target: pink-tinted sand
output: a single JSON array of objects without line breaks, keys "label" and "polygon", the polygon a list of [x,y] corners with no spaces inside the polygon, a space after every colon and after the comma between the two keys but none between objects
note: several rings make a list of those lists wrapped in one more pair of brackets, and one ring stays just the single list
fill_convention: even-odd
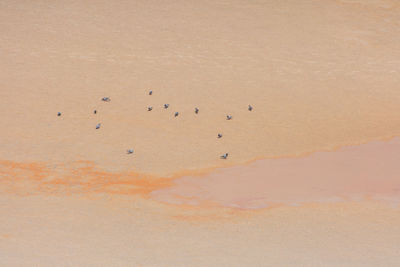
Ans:
[{"label": "pink-tinted sand", "polygon": [[[400,54],[400,4],[398,0],[321,0],[243,1],[239,0],[135,1],[106,0],[52,1],[44,0],[30,1],[4,0],[0,5],[0,266],[343,266],[400,266],[400,209],[385,203],[397,203],[399,196],[399,138],[388,142],[378,141],[400,136],[400,96],[399,92]],[[218,159],[225,152],[230,152],[228,160]],[[100,100],[104,96],[112,97],[109,104]],[[255,108],[251,113],[246,109],[249,103]],[[130,147],[136,152],[132,155],[125,154]],[[234,116],[230,122],[225,119],[228,113]],[[155,108],[151,113],[146,110],[149,104]],[[165,102],[171,105],[168,110],[162,109]],[[242,165],[255,159],[263,159],[248,165]],[[195,106],[200,108],[200,114],[193,113]],[[97,123],[103,124],[100,130],[94,130]],[[178,118],[172,117],[175,111],[181,112]],[[216,139],[219,132],[224,134],[222,139]]]},{"label": "pink-tinted sand", "polygon": [[400,140],[396,138],[388,142],[380,141],[357,146],[346,147],[333,152],[318,152],[303,158],[288,158],[259,160],[249,165],[221,169],[205,176],[188,176],[177,179],[172,187],[159,189],[151,193],[154,199],[168,203],[198,205],[204,203],[212,203],[225,206],[247,209],[252,209],[268,207],[272,204],[295,204],[311,202],[319,202],[345,200],[356,200],[368,198],[395,201],[400,200],[400,167],[399,163],[400,147]]}]

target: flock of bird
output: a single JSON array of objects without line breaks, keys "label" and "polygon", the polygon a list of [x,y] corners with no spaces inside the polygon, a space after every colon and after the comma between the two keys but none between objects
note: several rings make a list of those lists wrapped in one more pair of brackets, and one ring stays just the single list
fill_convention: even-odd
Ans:
[{"label": "flock of bird", "polygon": [[[105,102],[109,102],[112,100],[108,97],[103,97],[101,100]],[[219,157],[222,159],[227,159],[228,155],[228,153],[226,153],[222,155]],[[127,149],[127,154],[133,154],[135,150],[131,149]],[[95,128],[96,130],[101,128],[101,123],[98,123]],[[252,111],[253,109],[254,108],[250,105],[248,105],[248,111]],[[154,107],[150,106],[146,109],[149,111],[152,111]],[[227,115],[227,120],[231,120],[233,118],[231,115]],[[169,104],[164,104],[164,109],[168,109],[169,108]],[[199,110],[196,106],[195,110],[195,114],[199,114]],[[218,133],[217,138],[222,138],[223,135],[220,133]],[[173,117],[177,117],[179,114],[179,112],[175,112]],[[148,95],[152,95],[154,91],[150,90]],[[61,116],[61,112],[59,112],[58,111],[57,116]],[[96,114],[97,114],[97,110],[94,110],[93,113]]]}]

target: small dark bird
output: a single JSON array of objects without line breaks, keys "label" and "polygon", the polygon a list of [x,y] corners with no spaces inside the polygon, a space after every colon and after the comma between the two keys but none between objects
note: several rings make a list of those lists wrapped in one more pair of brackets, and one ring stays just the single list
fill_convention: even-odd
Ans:
[{"label": "small dark bird", "polygon": [[152,95],[153,93],[153,91],[151,89],[149,92],[149,95]]},{"label": "small dark bird", "polygon": [[174,116],[177,117],[179,114],[179,112],[175,112]]},{"label": "small dark bird", "polygon": [[199,110],[198,108],[195,108],[195,113],[198,114]]},{"label": "small dark bird", "polygon": [[148,111],[150,111],[154,108],[150,106],[149,108],[148,106]]},{"label": "small dark bird", "polygon": [[96,125],[96,129],[99,129],[101,125],[101,123],[99,123]]},{"label": "small dark bird", "polygon": [[169,106],[169,104],[164,104],[164,108],[167,109]]},{"label": "small dark bird", "polygon": [[251,111],[253,110],[253,107],[250,105],[248,105],[248,110]]},{"label": "small dark bird", "polygon": [[219,158],[223,159],[226,159],[228,157],[228,153],[226,153]]},{"label": "small dark bird", "polygon": [[110,102],[112,100],[108,97],[104,97],[103,96],[102,101],[106,102]]},{"label": "small dark bird", "polygon": [[135,151],[132,149],[128,149],[127,152],[127,154],[131,154]]},{"label": "small dark bird", "polygon": [[97,114],[97,110],[94,110],[94,114]]},{"label": "small dark bird", "polygon": [[218,138],[222,138],[222,134],[218,133]]},{"label": "small dark bird", "polygon": [[227,115],[227,120],[231,120],[232,118],[232,116],[231,115]]},{"label": "small dark bird", "polygon": [[61,112],[59,112],[58,111],[57,116],[61,116]]}]

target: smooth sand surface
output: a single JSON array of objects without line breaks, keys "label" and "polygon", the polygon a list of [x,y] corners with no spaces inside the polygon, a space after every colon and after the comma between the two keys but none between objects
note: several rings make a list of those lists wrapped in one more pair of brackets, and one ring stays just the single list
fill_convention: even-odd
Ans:
[{"label": "smooth sand surface", "polygon": [[[398,139],[389,139],[400,135],[400,5],[397,0],[245,1],[104,1],[47,1],[0,1],[0,266],[398,266],[400,261],[400,210],[395,204],[399,197]],[[218,158],[227,151],[230,155],[226,161]],[[112,99],[107,104],[100,99],[106,96]],[[246,109],[249,103],[255,108],[250,112]],[[129,155],[125,151],[131,148],[136,152]],[[227,113],[234,117],[229,121],[225,120]],[[167,110],[162,107],[165,103],[171,104]]]},{"label": "smooth sand surface", "polygon": [[92,162],[80,161],[65,165],[54,165],[42,163],[20,163],[9,161],[0,161],[0,192],[24,196],[35,194],[55,195],[96,194],[126,195],[133,197],[139,196],[171,204],[200,206],[205,207],[227,207],[245,209],[261,209],[278,205],[301,205],[306,203],[366,200],[383,200],[397,207],[400,202],[400,167],[398,163],[398,155],[400,155],[400,139],[396,138],[389,141],[379,141],[361,145],[342,148],[336,151],[326,152],[317,152],[302,158],[284,158],[259,160],[247,165],[191,172],[184,172],[168,178],[148,175],[134,172],[114,172],[106,171]]},{"label": "smooth sand surface", "polygon": [[[400,135],[400,96],[398,92],[400,72],[400,9],[398,1],[201,1],[111,1],[87,1],[1,1],[0,68],[0,124],[4,130],[0,132],[0,159],[22,162],[31,161],[62,163],[89,159],[107,170],[119,171],[130,170],[166,176],[181,171],[243,163],[255,159],[298,155]],[[219,155],[230,152],[229,162],[219,160]],[[135,155],[127,156],[125,150],[135,148]],[[100,101],[104,95],[112,99],[108,104]],[[95,125],[101,121],[103,127],[95,132]],[[221,141],[216,138],[218,132],[225,134]],[[164,103],[170,103],[168,111],[161,108]],[[255,106],[252,112],[247,111],[247,104]],[[234,117],[230,122],[225,119],[226,113]],[[198,115],[193,114],[195,106],[201,110]],[[181,112],[177,118],[172,117],[175,111]],[[154,106],[153,111],[147,112],[147,106]],[[151,97],[147,93],[151,89],[155,92]]]},{"label": "smooth sand surface", "polygon": [[399,163],[400,147],[400,140],[397,138],[388,142],[374,142],[358,146],[348,147],[332,152],[319,152],[303,158],[277,159],[260,160],[248,165],[221,169],[204,176],[185,176],[174,181],[172,186],[156,190],[151,192],[152,198],[169,203],[197,205],[204,203],[247,209],[263,208],[280,204],[296,205],[304,203],[372,199],[383,199],[398,207],[400,200],[400,167]]},{"label": "smooth sand surface", "polygon": [[282,207],[256,212],[232,210],[194,209],[178,209],[132,198],[107,197],[51,196],[35,196],[21,197],[1,195],[0,265],[5,266],[398,266],[399,256],[400,214],[398,210],[382,204],[366,202],[357,203],[315,204],[302,207]]}]

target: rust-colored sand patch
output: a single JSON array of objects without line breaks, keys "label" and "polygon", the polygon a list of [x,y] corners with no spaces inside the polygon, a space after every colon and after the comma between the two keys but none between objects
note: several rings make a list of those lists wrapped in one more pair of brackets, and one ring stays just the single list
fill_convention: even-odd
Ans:
[{"label": "rust-colored sand patch", "polygon": [[62,193],[66,194],[79,193],[103,193],[145,196],[155,190],[169,186],[172,178],[161,178],[149,175],[132,172],[109,172],[99,169],[94,163],[87,161],[77,161],[70,164],[63,164],[56,166],[49,166],[44,163],[21,163],[4,160],[0,162],[0,180],[1,190],[11,193],[20,194],[49,193]]}]

